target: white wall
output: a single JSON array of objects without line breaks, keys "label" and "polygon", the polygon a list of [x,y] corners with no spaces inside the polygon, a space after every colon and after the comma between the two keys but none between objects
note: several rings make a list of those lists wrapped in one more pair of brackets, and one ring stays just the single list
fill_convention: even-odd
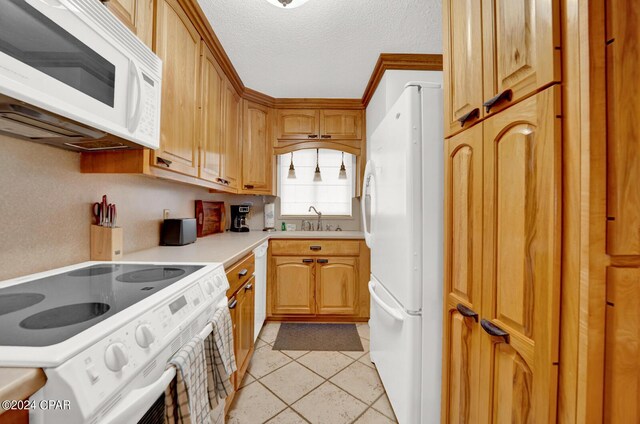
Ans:
[{"label": "white wall", "polygon": [[[387,70],[383,76],[366,110],[366,135],[368,143],[371,139],[372,135],[379,124],[383,119],[387,112],[400,96],[407,82],[418,81],[434,82],[442,84],[442,71],[417,71],[395,70]],[[369,151],[367,148],[367,160],[369,157]]]}]

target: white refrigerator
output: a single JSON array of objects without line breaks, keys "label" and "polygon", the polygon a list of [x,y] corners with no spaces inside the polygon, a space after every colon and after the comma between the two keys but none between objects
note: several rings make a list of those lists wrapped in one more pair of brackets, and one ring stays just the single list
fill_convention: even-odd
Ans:
[{"label": "white refrigerator", "polygon": [[442,326],[443,244],[443,193],[444,189],[443,162],[443,105],[441,84],[412,82],[407,84],[400,97],[374,132],[368,143],[370,159],[365,168],[362,210],[366,244],[371,248],[371,275],[369,285],[371,297],[371,315],[370,319],[371,341],[370,354],[385,387],[392,406],[400,424],[440,423],[440,405]]}]

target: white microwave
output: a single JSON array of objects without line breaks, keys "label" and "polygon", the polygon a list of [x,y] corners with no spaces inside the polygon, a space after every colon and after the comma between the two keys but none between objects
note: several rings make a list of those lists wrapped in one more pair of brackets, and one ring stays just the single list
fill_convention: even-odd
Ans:
[{"label": "white microwave", "polygon": [[98,0],[0,0],[0,132],[11,135],[76,151],[88,151],[145,147],[155,149],[159,148],[159,139],[162,68],[162,61],[146,46]]}]

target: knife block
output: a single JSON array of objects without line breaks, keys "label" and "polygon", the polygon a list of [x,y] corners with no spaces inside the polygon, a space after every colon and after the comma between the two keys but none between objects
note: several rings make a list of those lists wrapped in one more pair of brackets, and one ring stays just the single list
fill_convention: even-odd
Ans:
[{"label": "knife block", "polygon": [[123,252],[123,231],[121,227],[115,227],[113,228],[93,225],[91,226],[90,241],[90,259],[96,261],[109,261],[122,260]]}]

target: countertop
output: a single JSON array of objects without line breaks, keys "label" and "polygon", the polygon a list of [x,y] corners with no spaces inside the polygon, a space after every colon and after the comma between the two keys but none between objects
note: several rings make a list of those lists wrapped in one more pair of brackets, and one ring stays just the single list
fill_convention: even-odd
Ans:
[{"label": "countertop", "polygon": [[226,268],[233,264],[249,252],[267,240],[274,239],[364,239],[364,232],[356,231],[277,231],[273,232],[252,231],[245,233],[238,233],[228,232],[212,235],[197,239],[195,243],[184,246],[160,246],[136,252],[125,254],[122,260],[129,261],[172,262],[222,262]]},{"label": "countertop", "polygon": [[[0,368],[0,401],[5,400],[20,400],[27,399],[45,385],[46,377],[42,369],[30,368]],[[0,414],[6,412],[0,405]]]},{"label": "countertop", "polygon": [[[225,267],[229,267],[255,248],[270,239],[364,239],[364,233],[356,231],[277,231],[273,232],[252,231],[245,233],[237,233],[227,232],[200,238],[193,244],[184,246],[160,246],[136,252],[125,254],[123,260],[128,261],[173,262],[222,262]],[[44,386],[47,378],[41,369],[27,368],[0,368],[0,400],[21,400],[27,398]],[[6,411],[0,408],[0,414]]]}]

